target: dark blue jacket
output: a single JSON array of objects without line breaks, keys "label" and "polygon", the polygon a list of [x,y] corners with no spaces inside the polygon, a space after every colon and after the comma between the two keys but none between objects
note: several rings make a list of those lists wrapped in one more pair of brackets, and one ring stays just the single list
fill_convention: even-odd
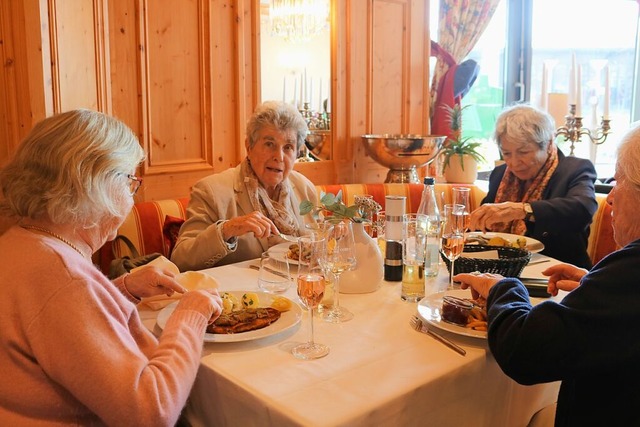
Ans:
[{"label": "dark blue jacket", "polygon": [[[544,243],[545,249],[542,253],[559,260],[585,268],[590,268],[592,264],[587,252],[587,247],[590,225],[597,208],[594,185],[596,174],[593,164],[589,160],[573,157],[567,157],[559,151],[559,164],[542,195],[542,200],[531,202],[535,221],[527,223],[527,231],[526,235]],[[502,165],[495,168],[492,172],[489,179],[489,190],[482,203],[494,203],[498,187],[506,170],[506,165]]]},{"label": "dark blue jacket", "polygon": [[640,342],[638,330],[640,324],[640,239],[600,261],[582,280],[580,287],[568,294],[560,303],[545,301],[532,308],[526,290],[518,279],[504,279],[491,289],[487,302],[489,323],[488,334],[489,346],[497,362],[505,373],[518,382],[525,385],[561,380],[555,426],[640,426]]}]

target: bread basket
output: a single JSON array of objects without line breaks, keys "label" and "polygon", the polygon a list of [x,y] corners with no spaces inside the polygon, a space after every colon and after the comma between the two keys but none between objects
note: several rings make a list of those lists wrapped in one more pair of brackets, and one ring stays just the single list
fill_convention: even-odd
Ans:
[{"label": "bread basket", "polygon": [[[531,258],[531,254],[528,250],[504,246],[472,245],[465,245],[463,254],[454,263],[454,274],[475,272],[499,274],[506,277],[518,277]],[[499,259],[472,258],[472,252],[497,250]],[[445,263],[449,272],[451,263],[441,252],[441,256]]]}]

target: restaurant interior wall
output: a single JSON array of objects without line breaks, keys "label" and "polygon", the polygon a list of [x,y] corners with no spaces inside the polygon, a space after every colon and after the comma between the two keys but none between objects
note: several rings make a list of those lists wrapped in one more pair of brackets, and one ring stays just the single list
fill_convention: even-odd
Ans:
[{"label": "restaurant interior wall", "polygon": [[[3,0],[0,4],[0,61],[5,64],[0,73],[0,166],[8,160],[34,123],[54,113],[82,107],[100,110],[122,119],[135,131],[149,156],[138,172],[146,181],[136,198],[140,201],[185,196],[198,178],[236,166],[244,157],[244,131],[247,119],[260,100],[260,58],[259,0],[208,1],[160,0],[144,3],[137,0],[79,0]],[[295,166],[316,183],[383,182],[387,171],[366,156],[359,135],[374,133],[403,133],[426,134],[429,130],[429,48],[428,3],[421,0],[367,1],[331,0],[331,76],[334,146],[332,160]]]}]

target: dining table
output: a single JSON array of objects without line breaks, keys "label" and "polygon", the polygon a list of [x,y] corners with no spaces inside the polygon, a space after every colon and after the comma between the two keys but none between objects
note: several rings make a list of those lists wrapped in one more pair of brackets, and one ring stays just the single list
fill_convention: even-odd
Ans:
[{"label": "dining table", "polygon": [[[432,337],[411,327],[410,318],[418,313],[418,304],[401,301],[401,282],[382,281],[375,292],[360,294],[340,294],[340,303],[354,314],[353,319],[343,323],[327,323],[318,315],[313,319],[315,341],[330,347],[328,356],[313,360],[299,360],[291,354],[292,347],[309,340],[309,313],[304,309],[300,310],[293,326],[249,340],[225,342],[205,342],[198,374],[185,410],[186,419],[193,426],[417,426],[527,426],[535,412],[556,402],[560,382],[526,386],[518,384],[503,373],[488,348],[486,337],[468,336],[440,328],[436,322],[428,326],[464,349],[467,355],[461,355]],[[258,272],[250,266],[259,264],[258,259],[201,270],[217,280],[220,291],[258,292]],[[448,271],[441,265],[438,277],[425,279],[426,300],[447,291]],[[521,272],[523,277],[543,277],[541,271],[558,261],[535,253],[532,262]],[[160,310],[153,311],[141,305],[139,312],[146,326],[156,334],[162,333],[157,321]],[[283,295],[301,307],[293,280],[291,287]]]}]

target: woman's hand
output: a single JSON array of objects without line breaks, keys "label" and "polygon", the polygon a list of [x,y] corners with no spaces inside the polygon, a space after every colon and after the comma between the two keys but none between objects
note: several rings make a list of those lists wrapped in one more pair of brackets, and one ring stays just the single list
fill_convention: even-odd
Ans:
[{"label": "woman's hand", "polygon": [[454,281],[462,282],[461,288],[464,289],[471,288],[472,295],[473,299],[477,299],[479,295],[485,299],[487,299],[490,288],[505,277],[498,274],[486,273],[462,273],[456,275],[453,277]]},{"label": "woman's hand", "polygon": [[569,292],[580,286],[580,280],[589,272],[585,269],[576,267],[570,264],[563,263],[552,266],[543,271],[542,274],[549,277],[548,288],[547,292],[555,297],[560,289]]},{"label": "woman's hand", "polygon": [[229,240],[230,238],[240,236],[250,232],[253,232],[256,238],[264,238],[268,237],[272,234],[278,234],[278,230],[274,223],[267,217],[257,210],[249,214],[233,218],[226,221],[222,227],[222,231],[224,240]]},{"label": "woman's hand", "polygon": [[472,212],[470,218],[470,230],[490,231],[494,230],[497,224],[504,223],[508,223],[514,220],[520,220],[525,218],[525,213],[522,202],[503,202],[501,203],[491,203],[482,205]]},{"label": "woman's hand", "polygon": [[168,270],[163,269],[150,265],[144,268],[138,269],[124,277],[124,285],[127,291],[133,296],[139,299],[159,295],[165,295],[170,296],[177,292],[182,294],[188,291],[182,285],[175,280],[175,274]]},{"label": "woman's hand", "polygon": [[206,316],[209,316],[208,324],[212,324],[223,312],[223,305],[222,300],[218,293],[217,289],[197,289],[199,290],[190,291],[182,296],[175,310],[192,310],[202,312],[203,303],[208,304],[211,309],[211,313],[202,313]]}]

